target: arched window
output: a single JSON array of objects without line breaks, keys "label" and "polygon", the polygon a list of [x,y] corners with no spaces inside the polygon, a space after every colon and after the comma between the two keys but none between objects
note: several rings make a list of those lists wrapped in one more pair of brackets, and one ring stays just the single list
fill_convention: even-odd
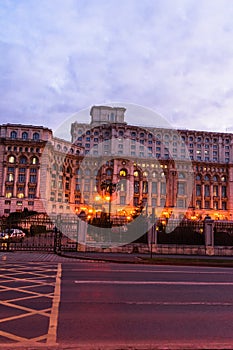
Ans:
[{"label": "arched window", "polygon": [[23,132],[22,135],[22,139],[27,140],[28,138],[28,133],[27,132]]},{"label": "arched window", "polygon": [[125,169],[121,169],[119,173],[120,176],[122,177],[126,177],[127,175],[127,170]]},{"label": "arched window", "polygon": [[34,164],[38,164],[38,158],[36,157],[32,157],[31,160],[31,164],[36,165]]},{"label": "arched window", "polygon": [[201,175],[197,174],[196,176],[196,180],[199,181],[201,180]]},{"label": "arched window", "polygon": [[15,157],[13,156],[9,156],[8,161],[10,163],[15,163]]},{"label": "arched window", "polygon": [[216,182],[218,182],[219,179],[217,175],[214,175],[213,177],[213,181]]},{"label": "arched window", "polygon": [[10,135],[11,139],[16,139],[17,137],[17,132],[16,131],[12,131]]},{"label": "arched window", "polygon": [[92,175],[91,174],[91,173],[90,169],[86,169],[85,171],[85,175],[88,176]]},{"label": "arched window", "polygon": [[33,140],[39,140],[39,133],[35,132],[33,135]]},{"label": "arched window", "polygon": [[22,164],[26,164],[27,162],[27,158],[24,156],[23,155],[20,159],[19,163]]},{"label": "arched window", "polygon": [[139,172],[140,171],[136,170],[134,172],[134,177],[139,177]]},{"label": "arched window", "polygon": [[205,181],[209,181],[210,180],[210,176],[209,175],[205,175],[204,178]]},{"label": "arched window", "polygon": [[221,179],[222,182],[226,182],[226,176],[222,176]]}]

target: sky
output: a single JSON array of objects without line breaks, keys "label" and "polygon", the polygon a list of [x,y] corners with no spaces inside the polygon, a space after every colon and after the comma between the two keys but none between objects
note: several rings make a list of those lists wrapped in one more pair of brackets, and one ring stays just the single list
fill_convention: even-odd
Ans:
[{"label": "sky", "polygon": [[[42,125],[56,130],[66,121],[76,118],[78,122],[90,122],[89,112],[92,105],[118,105],[122,107],[129,105],[151,110],[162,116],[173,128],[220,131],[233,131],[233,0],[65,0],[0,0],[0,123],[16,123]],[[150,113],[138,114],[129,109],[126,113],[126,121],[130,124],[152,126],[156,123]]]}]

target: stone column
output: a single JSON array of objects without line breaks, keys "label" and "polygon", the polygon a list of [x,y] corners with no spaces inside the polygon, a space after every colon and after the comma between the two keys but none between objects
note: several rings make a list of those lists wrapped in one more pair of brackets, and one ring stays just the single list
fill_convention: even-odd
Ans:
[{"label": "stone column", "polygon": [[212,220],[208,215],[204,220],[204,227],[205,243],[206,255],[214,255],[214,220]]}]

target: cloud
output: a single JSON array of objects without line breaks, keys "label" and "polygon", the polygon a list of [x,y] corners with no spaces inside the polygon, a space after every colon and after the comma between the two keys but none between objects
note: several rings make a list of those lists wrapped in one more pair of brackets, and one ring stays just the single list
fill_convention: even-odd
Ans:
[{"label": "cloud", "polygon": [[[88,106],[117,101],[145,106],[161,113],[175,126],[197,129],[222,131],[232,124],[231,120],[233,83],[231,78],[233,73],[233,27],[232,23],[233,3],[227,0],[205,0],[198,2],[193,0],[121,1],[68,0],[62,1],[4,0],[0,10],[0,50],[1,54],[0,67],[1,80],[0,121],[41,124],[54,128],[71,115]],[[140,119],[140,124],[151,125],[152,121],[146,116]],[[138,124],[137,116],[131,123]]]}]

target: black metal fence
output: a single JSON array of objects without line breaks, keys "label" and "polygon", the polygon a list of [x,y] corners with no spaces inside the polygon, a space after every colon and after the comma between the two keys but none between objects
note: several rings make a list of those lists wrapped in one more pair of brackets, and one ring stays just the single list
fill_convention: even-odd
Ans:
[{"label": "black metal fence", "polygon": [[233,222],[217,221],[215,221],[214,226],[214,245],[217,246],[233,246]]},{"label": "black metal fence", "polygon": [[[64,251],[76,251],[78,247],[78,243],[80,236],[79,224],[80,222],[79,218],[58,217],[52,222],[50,218],[41,216],[36,218],[34,217],[23,221],[19,221],[10,220],[11,227],[21,228],[26,234],[25,238],[21,239],[10,238],[6,239],[0,236],[0,250],[41,251],[54,252],[58,253]],[[111,226],[108,221],[100,227],[97,225],[87,225],[87,232],[85,237],[85,241],[87,245],[101,244],[103,246],[118,243],[122,245],[130,243],[148,243],[148,222],[147,218],[142,217],[128,224]],[[176,220],[163,221],[158,219],[154,224],[157,237],[157,243],[161,245],[197,245],[201,246],[205,245],[204,225],[204,221],[196,221],[186,220],[179,222]],[[214,221],[214,246],[233,246],[233,221]],[[4,224],[0,222],[2,231],[7,228],[7,224],[4,220]]]}]

